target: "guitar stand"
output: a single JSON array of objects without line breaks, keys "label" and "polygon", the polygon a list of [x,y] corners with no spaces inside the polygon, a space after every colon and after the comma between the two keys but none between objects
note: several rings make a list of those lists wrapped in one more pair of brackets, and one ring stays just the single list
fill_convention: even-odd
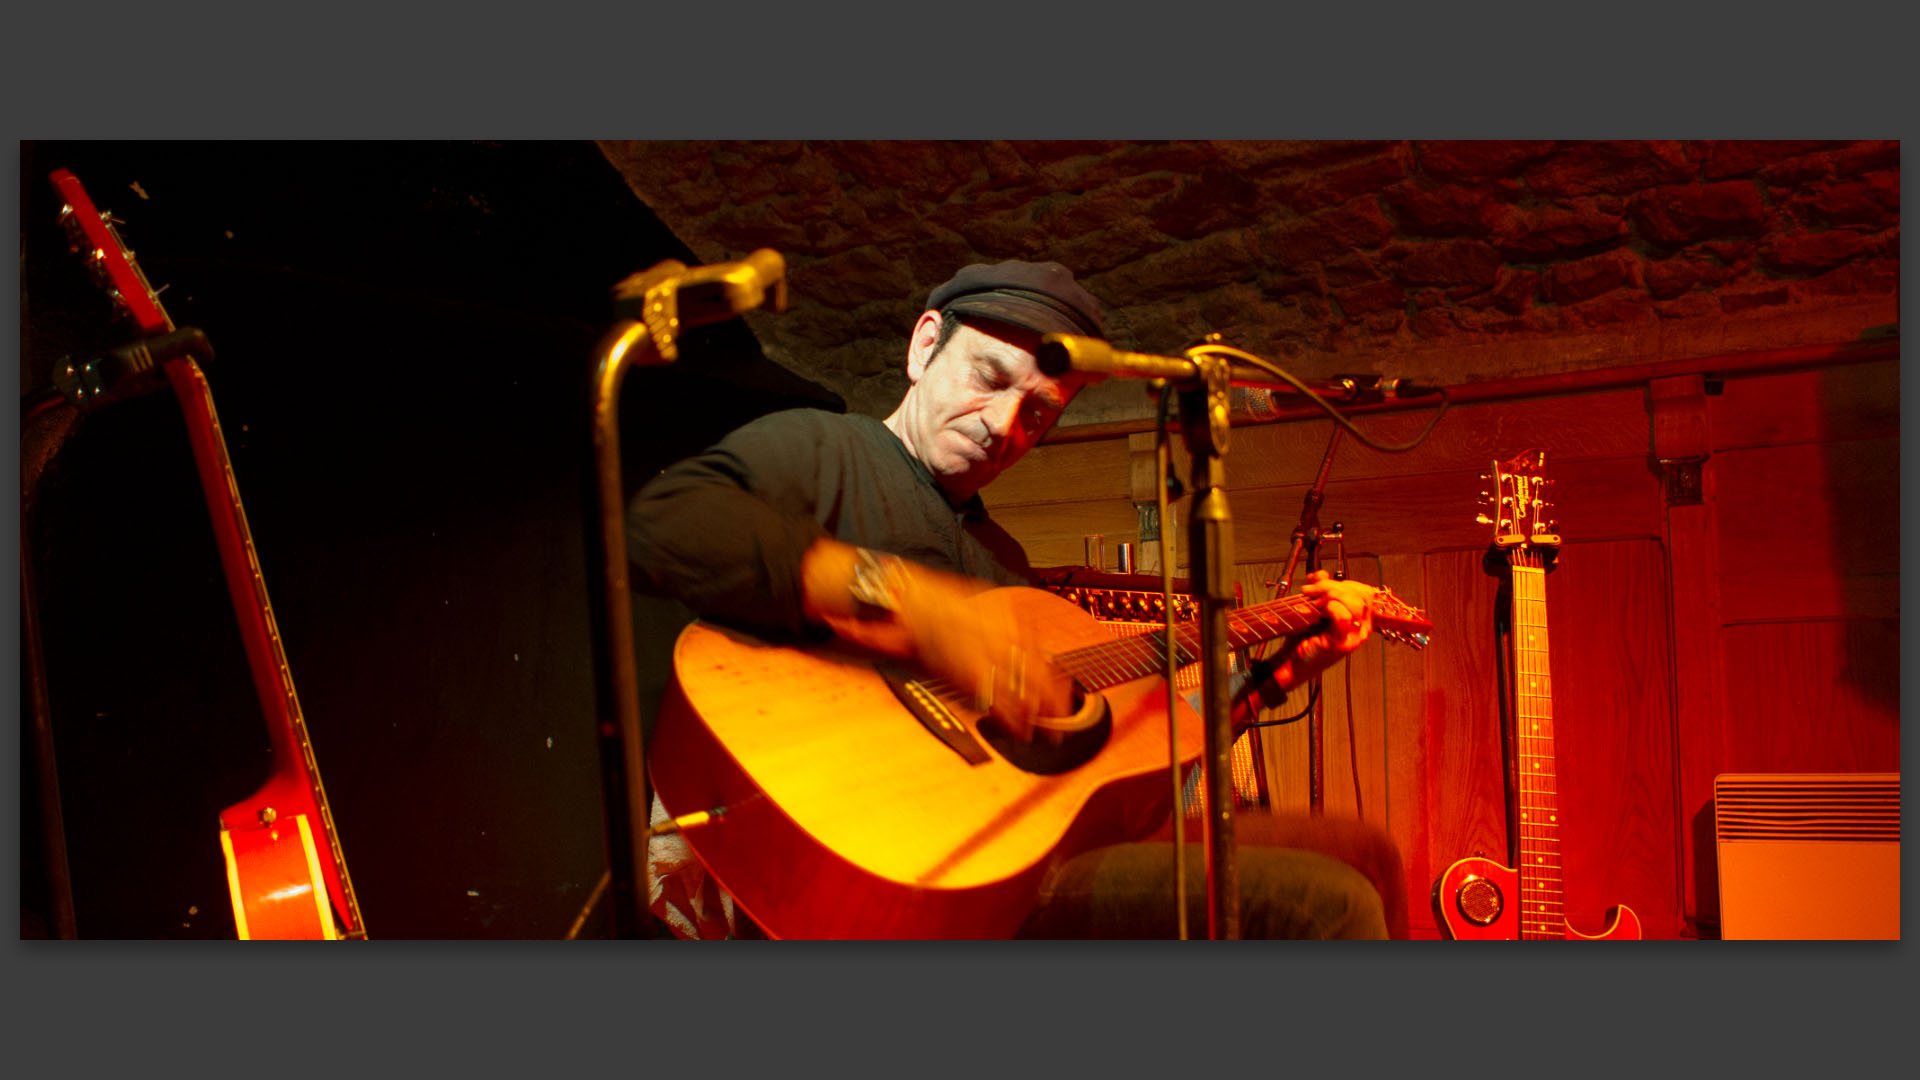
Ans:
[{"label": "guitar stand", "polygon": [[614,289],[616,322],[597,347],[592,415],[603,603],[601,615],[607,657],[601,703],[603,739],[617,743],[614,753],[605,753],[609,872],[613,889],[616,933],[622,938],[651,937],[646,875],[651,803],[638,705],[638,677],[631,612],[618,413],[619,394],[628,369],[675,363],[682,330],[731,318],[761,306],[772,292],[770,309],[781,312],[787,306],[784,258],[771,249],[759,249],[741,260],[690,269],[678,260],[666,260],[619,283]]}]

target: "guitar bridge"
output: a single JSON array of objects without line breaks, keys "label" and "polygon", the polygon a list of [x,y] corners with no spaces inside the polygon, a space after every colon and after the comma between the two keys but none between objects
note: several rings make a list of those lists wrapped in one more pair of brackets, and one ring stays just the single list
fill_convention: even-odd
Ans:
[{"label": "guitar bridge", "polygon": [[987,764],[992,758],[962,721],[934,694],[918,681],[895,670],[881,668],[879,673],[908,711],[931,733],[971,765]]}]

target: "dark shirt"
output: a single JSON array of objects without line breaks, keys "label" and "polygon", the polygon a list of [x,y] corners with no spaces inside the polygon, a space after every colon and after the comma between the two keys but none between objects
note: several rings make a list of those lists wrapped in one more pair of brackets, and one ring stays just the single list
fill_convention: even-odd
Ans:
[{"label": "dark shirt", "polygon": [[628,550],[635,590],[677,599],[703,617],[755,630],[805,633],[799,564],[807,548],[822,534],[941,569],[1003,584],[1028,584],[1029,567],[1017,541],[990,520],[978,496],[955,508],[928,470],[881,421],[867,416],[802,409],[770,414],[741,427],[707,451],[669,467],[643,487],[628,506]]}]

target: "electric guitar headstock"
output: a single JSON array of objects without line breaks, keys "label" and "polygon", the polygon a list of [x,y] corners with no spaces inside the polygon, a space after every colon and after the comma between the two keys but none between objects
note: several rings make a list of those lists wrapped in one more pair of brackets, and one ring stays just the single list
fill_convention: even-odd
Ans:
[{"label": "electric guitar headstock", "polygon": [[176,330],[174,323],[115,227],[123,222],[96,208],[77,177],[61,168],[49,176],[62,201],[59,219],[72,251],[82,255],[90,275],[114,303],[116,314],[134,323],[139,336],[134,341],[90,358],[64,358],[53,366],[52,383],[71,404],[85,411],[165,387],[164,364],[185,356],[209,357],[212,351],[203,332],[193,328]]},{"label": "electric guitar headstock", "polygon": [[1424,612],[1407,604],[1389,590],[1381,589],[1374,594],[1368,604],[1374,623],[1374,631],[1389,641],[1405,644],[1417,649],[1425,647],[1429,642],[1433,624]]},{"label": "electric guitar headstock", "polygon": [[66,169],[55,170],[49,178],[64,201],[59,217],[73,251],[84,255],[90,274],[114,302],[117,308],[133,320],[143,334],[157,334],[175,329],[172,321],[159,302],[157,290],[153,289],[114,226],[125,222],[97,209],[77,177]]},{"label": "electric guitar headstock", "polygon": [[1536,566],[1550,570],[1562,544],[1546,493],[1552,481],[1543,475],[1547,451],[1535,447],[1504,461],[1494,460],[1491,473],[1480,476],[1491,483],[1490,489],[1479,493],[1487,508],[1476,517],[1478,523],[1492,526],[1492,540],[1487,559],[1489,571],[1497,573],[1509,566]]}]

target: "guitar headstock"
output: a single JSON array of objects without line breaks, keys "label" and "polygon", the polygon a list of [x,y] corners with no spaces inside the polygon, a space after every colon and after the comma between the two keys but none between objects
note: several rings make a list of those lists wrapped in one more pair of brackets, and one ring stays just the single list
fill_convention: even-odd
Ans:
[{"label": "guitar headstock", "polygon": [[1479,493],[1488,508],[1475,518],[1479,523],[1493,526],[1492,548],[1516,565],[1539,565],[1550,562],[1559,549],[1561,539],[1556,530],[1557,523],[1549,514],[1552,504],[1545,496],[1551,481],[1543,475],[1547,450],[1531,448],[1506,461],[1495,460],[1491,474],[1482,474],[1481,479],[1490,481],[1490,489]]},{"label": "guitar headstock", "polygon": [[129,316],[143,334],[151,335],[173,330],[175,325],[160,304],[158,297],[114,226],[125,223],[97,209],[77,177],[65,168],[50,173],[50,180],[63,200],[59,221],[67,233],[70,249],[84,256],[90,274],[114,302],[117,308]]},{"label": "guitar headstock", "polygon": [[1375,631],[1389,640],[1409,645],[1417,649],[1427,646],[1433,623],[1423,612],[1407,604],[1387,589],[1377,591],[1368,604],[1373,619]]}]

